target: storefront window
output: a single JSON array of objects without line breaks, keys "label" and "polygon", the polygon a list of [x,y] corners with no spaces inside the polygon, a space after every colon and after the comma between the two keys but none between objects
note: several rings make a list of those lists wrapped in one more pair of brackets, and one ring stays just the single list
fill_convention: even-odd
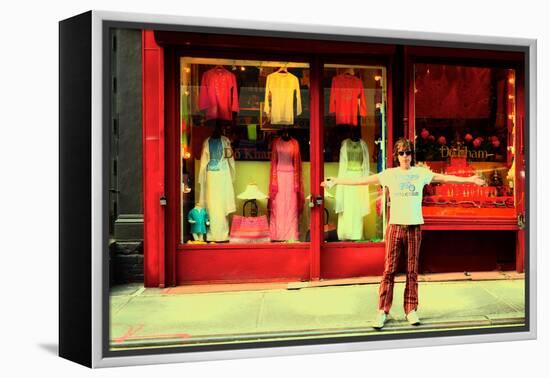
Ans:
[{"label": "storefront window", "polygon": [[180,62],[181,159],[181,243],[214,243],[302,242],[307,240],[309,232],[309,211],[305,197],[309,192],[310,166],[309,65],[304,63],[183,57]]},{"label": "storefront window", "polygon": [[[327,64],[324,68],[323,75],[324,99],[324,177],[332,176],[336,177],[355,178],[381,172],[385,167],[386,113],[386,71],[384,67]],[[385,221],[384,193],[377,184],[368,186],[339,186],[325,191],[325,237],[327,241],[382,241]]]},{"label": "storefront window", "polygon": [[416,159],[417,163],[429,166],[434,172],[466,176],[474,174],[484,177],[489,186],[479,187],[472,185],[431,185],[424,199],[424,205],[441,207],[506,208],[514,207],[515,144],[514,139],[516,120],[515,91],[515,71],[511,69],[435,64],[415,64],[415,107]]}]

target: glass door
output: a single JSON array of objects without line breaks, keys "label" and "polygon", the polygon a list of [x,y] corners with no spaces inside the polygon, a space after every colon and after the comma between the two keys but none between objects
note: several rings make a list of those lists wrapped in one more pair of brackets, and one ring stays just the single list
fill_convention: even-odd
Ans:
[{"label": "glass door", "polygon": [[[357,178],[377,173],[385,169],[386,113],[387,106],[386,95],[386,67],[336,64],[325,64],[323,69],[324,133],[324,177]],[[383,242],[386,216],[384,192],[378,184],[368,186],[337,186],[331,189],[325,190],[325,239],[326,243],[343,242]]]},{"label": "glass door", "polygon": [[[388,124],[387,70],[385,66],[340,64],[325,64],[322,69],[323,117],[323,164],[324,177],[336,177],[352,179],[379,173],[386,168],[386,147]],[[384,239],[386,224],[386,193],[379,185],[357,186],[349,186],[338,185],[324,191],[324,228],[321,252],[321,276],[325,279],[348,278],[382,274],[383,269]]]}]

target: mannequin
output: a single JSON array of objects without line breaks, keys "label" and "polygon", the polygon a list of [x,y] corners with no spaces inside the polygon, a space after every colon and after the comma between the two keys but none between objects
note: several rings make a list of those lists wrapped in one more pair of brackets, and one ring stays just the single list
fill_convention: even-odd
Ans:
[{"label": "mannequin", "polygon": [[289,130],[286,128],[280,131],[280,136],[273,141],[271,159],[270,183],[269,190],[270,190],[268,207],[270,211],[270,232],[271,240],[288,241],[295,241],[299,240],[299,231],[298,224],[300,214],[303,209],[304,200],[301,167],[300,147],[297,140],[291,137]]},{"label": "mannequin", "polygon": [[223,135],[223,131],[222,124],[220,120],[216,120],[214,127],[214,129],[211,135],[211,138],[219,138]]},{"label": "mannequin", "polygon": [[361,138],[361,132],[360,128],[352,126],[349,126],[349,138],[354,142],[358,142]]},{"label": "mannequin", "polygon": [[232,150],[230,140],[223,135],[223,130],[221,124],[217,122],[212,135],[205,140],[203,144],[198,179],[201,189],[199,202],[203,208],[205,207],[208,214],[210,224],[207,233],[207,241],[223,242],[229,240],[229,225],[227,217],[231,213],[236,211],[235,197],[234,192],[233,183],[235,179],[235,164]]},{"label": "mannequin", "polygon": [[[369,189],[368,185],[360,186],[343,186],[341,185],[336,188],[336,203],[335,210],[338,215],[338,226],[337,231],[339,240],[362,240],[364,236],[363,227],[363,217],[370,213],[370,206]],[[340,153],[340,158],[338,176],[340,178],[357,178],[369,175],[369,153],[366,143],[360,137],[360,132],[359,128],[351,126],[349,135],[350,137],[342,142]]]},{"label": "mannequin", "polygon": [[200,203],[196,203],[195,207],[189,211],[188,216],[188,221],[191,225],[191,232],[195,241],[204,241],[204,236],[207,231],[206,227],[210,225],[208,214],[206,210]]},{"label": "mannequin", "polygon": [[291,138],[289,131],[289,129],[285,127],[285,128],[282,129],[280,133],[281,139],[283,139],[285,141],[289,141]]}]

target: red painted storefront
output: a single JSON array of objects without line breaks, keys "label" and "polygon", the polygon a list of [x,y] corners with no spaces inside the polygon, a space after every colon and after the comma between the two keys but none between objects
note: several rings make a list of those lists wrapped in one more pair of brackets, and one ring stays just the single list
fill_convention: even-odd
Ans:
[{"label": "red painted storefront", "polygon": [[[299,281],[382,275],[385,243],[323,242],[323,206],[311,207],[311,236],[309,242],[290,244],[215,244],[199,245],[181,244],[179,234],[181,218],[178,212],[180,208],[179,155],[179,58],[184,55],[211,56],[238,56],[244,59],[276,59],[308,62],[310,69],[310,147],[311,167],[310,184],[312,197],[323,195],[320,183],[323,179],[323,104],[321,94],[321,69],[325,63],[378,64],[387,68],[387,167],[391,166],[392,147],[397,135],[414,136],[414,64],[425,62],[512,67],[516,70],[516,147],[516,172],[524,172],[524,56],[522,52],[412,46],[399,46],[390,44],[213,34],[143,31],[143,141],[145,286],[152,287],[204,283]],[[516,173],[515,208],[450,208],[425,207],[421,259],[421,272],[438,272],[507,269],[524,270],[524,232],[518,221],[525,213],[525,177]],[[513,266],[498,266],[499,256],[504,250],[515,253]],[[398,107],[403,119],[393,119]]]}]

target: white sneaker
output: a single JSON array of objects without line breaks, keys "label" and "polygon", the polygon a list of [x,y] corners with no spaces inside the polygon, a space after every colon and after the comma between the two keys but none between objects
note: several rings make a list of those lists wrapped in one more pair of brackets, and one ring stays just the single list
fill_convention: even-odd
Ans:
[{"label": "white sneaker", "polygon": [[386,321],[387,317],[386,313],[383,311],[379,311],[376,318],[373,323],[373,328],[377,329],[381,329],[383,328]]},{"label": "white sneaker", "polygon": [[415,310],[411,310],[406,316],[406,318],[410,325],[420,325],[420,320]]}]

